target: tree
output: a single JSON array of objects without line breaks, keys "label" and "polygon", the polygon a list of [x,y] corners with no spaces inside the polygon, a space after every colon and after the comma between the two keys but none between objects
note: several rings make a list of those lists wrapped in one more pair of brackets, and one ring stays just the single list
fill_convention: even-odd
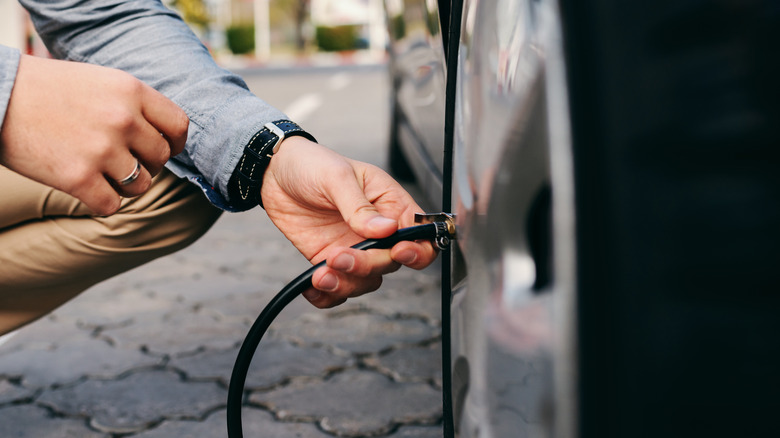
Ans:
[{"label": "tree", "polygon": [[295,46],[298,51],[301,52],[305,49],[307,40],[305,30],[305,26],[309,18],[310,0],[277,0],[276,2],[279,9],[286,15],[292,19],[295,27]]},{"label": "tree", "polygon": [[207,7],[204,3],[204,0],[173,0],[170,4],[181,13],[183,19],[189,24],[197,26],[202,29],[205,29],[208,25],[211,19],[208,13]]}]

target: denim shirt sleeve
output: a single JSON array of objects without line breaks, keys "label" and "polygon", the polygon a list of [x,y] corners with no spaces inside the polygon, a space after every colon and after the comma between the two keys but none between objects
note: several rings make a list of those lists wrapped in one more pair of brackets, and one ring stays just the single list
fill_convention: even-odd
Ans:
[{"label": "denim shirt sleeve", "polygon": [[0,131],[2,127],[15,79],[19,61],[20,53],[17,49],[9,48],[10,47],[0,46]]},{"label": "denim shirt sleeve", "polygon": [[242,78],[217,66],[208,51],[180,17],[156,0],[20,0],[30,13],[36,28],[52,55],[58,58],[102,65],[120,69],[130,73],[164,94],[184,109],[191,120],[185,151],[169,161],[168,167],[176,174],[199,184],[211,201],[218,207],[231,211],[238,210],[229,203],[227,187],[229,179],[252,135],[268,122],[285,118],[284,114],[251,93]]}]

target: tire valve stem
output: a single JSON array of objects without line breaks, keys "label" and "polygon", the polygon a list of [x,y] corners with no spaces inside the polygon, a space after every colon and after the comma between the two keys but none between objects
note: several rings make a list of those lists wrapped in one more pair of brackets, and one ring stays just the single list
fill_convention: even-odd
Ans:
[{"label": "tire valve stem", "polygon": [[428,214],[422,213],[415,213],[415,218],[414,220],[416,224],[434,224],[436,227],[436,235],[434,241],[437,248],[441,250],[445,250],[448,249],[451,243],[456,237],[455,214],[440,212],[442,213],[432,213]]}]

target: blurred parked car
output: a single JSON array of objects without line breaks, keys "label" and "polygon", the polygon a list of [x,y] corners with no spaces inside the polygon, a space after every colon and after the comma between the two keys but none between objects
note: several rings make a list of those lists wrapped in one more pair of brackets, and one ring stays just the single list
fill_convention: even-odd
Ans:
[{"label": "blurred parked car", "polygon": [[389,161],[395,176],[417,180],[434,209],[451,203],[459,235],[450,255],[452,289],[448,291],[449,313],[442,319],[451,331],[445,375],[445,424],[451,415],[454,428],[444,434],[465,437],[657,437],[780,436],[774,417],[780,402],[780,256],[780,94],[777,43],[780,39],[780,10],[776,2],[576,0],[385,0],[390,45],[392,101]]}]

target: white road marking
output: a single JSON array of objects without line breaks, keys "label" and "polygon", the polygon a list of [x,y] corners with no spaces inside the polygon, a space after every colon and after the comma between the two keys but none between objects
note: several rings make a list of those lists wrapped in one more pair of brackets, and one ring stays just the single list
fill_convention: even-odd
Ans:
[{"label": "white road marking", "polygon": [[287,106],[283,111],[292,120],[301,123],[310,115],[320,107],[322,106],[323,100],[319,93],[308,93],[299,97]]},{"label": "white road marking", "polygon": [[1,346],[13,337],[13,336],[18,332],[14,331],[1,336],[0,337],[0,346]]},{"label": "white road marking", "polygon": [[[319,109],[323,103],[323,99],[320,93],[315,92],[302,95],[289,104],[283,111],[291,120],[301,123],[315,111]],[[344,89],[352,83],[352,76],[346,72],[338,72],[329,78],[327,82],[327,87],[332,91],[338,91]]]}]

